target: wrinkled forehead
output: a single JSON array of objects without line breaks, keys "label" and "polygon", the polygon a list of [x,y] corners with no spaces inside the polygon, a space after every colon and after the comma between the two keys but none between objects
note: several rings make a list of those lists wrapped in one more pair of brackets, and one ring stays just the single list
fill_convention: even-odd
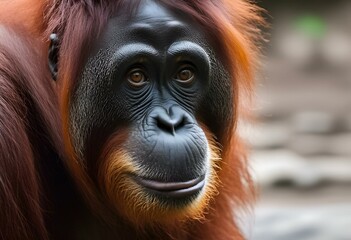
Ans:
[{"label": "wrinkled forehead", "polygon": [[171,9],[158,1],[148,0],[142,0],[134,7],[133,11],[126,12],[121,10],[109,19],[104,33],[101,39],[103,43],[110,45],[107,41],[112,41],[116,42],[127,41],[129,42],[138,41],[154,43],[157,45],[163,45],[179,39],[183,39],[192,40],[196,42],[201,42],[204,38],[200,27],[192,18],[177,10]]},{"label": "wrinkled forehead", "polygon": [[172,13],[170,9],[165,8],[161,3],[156,2],[152,0],[144,0],[142,1],[141,1],[133,17],[134,17],[135,20],[145,21],[146,20],[159,19],[170,20],[175,18],[175,13]]},{"label": "wrinkled forehead", "polygon": [[112,14],[112,19],[116,19],[117,21],[124,22],[132,22],[143,21],[141,22],[150,21],[174,20],[176,19],[181,20],[185,20],[185,14],[173,8],[171,8],[161,1],[155,0],[129,0],[129,2],[121,6],[113,16]]}]

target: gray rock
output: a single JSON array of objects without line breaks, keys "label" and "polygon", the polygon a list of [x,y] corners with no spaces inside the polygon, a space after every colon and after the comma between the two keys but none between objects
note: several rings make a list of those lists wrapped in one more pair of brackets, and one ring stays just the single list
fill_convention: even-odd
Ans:
[{"label": "gray rock", "polygon": [[349,113],[344,117],[343,122],[344,130],[347,131],[351,132],[351,114]]},{"label": "gray rock", "polygon": [[311,188],[325,182],[336,184],[351,184],[351,163],[350,159],[344,157],[320,156],[306,159],[288,150],[278,150],[274,151],[257,151],[252,154],[251,160],[252,174],[256,182],[263,187],[271,187],[284,184],[285,187],[294,186],[301,188]]},{"label": "gray rock", "polygon": [[298,153],[299,154],[308,156],[311,155],[320,155],[328,153],[328,149],[330,142],[330,140],[326,137],[322,135],[302,134],[296,134],[290,138],[290,143],[286,146],[290,149]]},{"label": "gray rock", "polygon": [[338,129],[338,125],[337,118],[333,115],[327,112],[319,112],[307,111],[305,112],[301,112],[296,114],[292,119],[292,126],[295,131],[295,132],[299,133],[316,134],[326,134],[331,133]]},{"label": "gray rock", "polygon": [[351,132],[349,133],[347,133],[335,135],[330,137],[329,140],[330,140],[329,147],[329,152],[332,154],[337,155],[341,155],[348,156],[350,161],[351,161]]},{"label": "gray rock", "polygon": [[264,187],[269,187],[283,183],[290,183],[297,186],[302,187],[310,187],[316,185],[320,181],[320,177],[317,171],[304,159],[300,156],[291,151],[287,150],[276,150],[274,151],[256,151],[252,154],[250,163],[252,167],[252,174],[256,182],[260,185]]},{"label": "gray rock", "polygon": [[257,149],[271,149],[283,147],[288,141],[290,136],[291,132],[287,124],[283,122],[276,122],[272,123],[264,123],[258,124],[252,127],[251,131],[248,132],[245,137],[252,146]]},{"label": "gray rock", "polygon": [[321,156],[315,157],[310,159],[309,163],[310,165],[318,175],[321,182],[329,182],[335,184],[351,184],[351,159],[346,157],[334,156]]},{"label": "gray rock", "polygon": [[256,210],[256,224],[252,236],[247,238],[251,240],[347,240],[351,239],[351,223],[350,219],[351,213],[351,204],[335,204],[333,205],[317,205],[305,207],[261,207]]}]

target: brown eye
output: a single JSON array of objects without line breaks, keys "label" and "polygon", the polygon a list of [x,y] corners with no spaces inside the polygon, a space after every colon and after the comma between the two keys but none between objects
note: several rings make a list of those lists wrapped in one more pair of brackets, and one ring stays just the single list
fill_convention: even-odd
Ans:
[{"label": "brown eye", "polygon": [[194,71],[190,68],[184,68],[180,70],[177,74],[175,78],[175,80],[176,80],[182,83],[189,83],[193,80],[194,76]]},{"label": "brown eye", "polygon": [[147,79],[144,73],[141,69],[132,69],[128,74],[128,80],[131,85],[136,86],[141,86],[145,84]]}]

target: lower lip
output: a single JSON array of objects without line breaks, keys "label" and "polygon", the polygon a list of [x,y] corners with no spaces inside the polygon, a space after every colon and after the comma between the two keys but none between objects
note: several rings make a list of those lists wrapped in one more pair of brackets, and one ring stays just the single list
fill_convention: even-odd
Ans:
[{"label": "lower lip", "polygon": [[134,177],[135,181],[140,185],[149,190],[157,194],[173,198],[181,198],[188,197],[192,196],[197,193],[204,187],[205,183],[205,175],[204,175],[190,181],[182,182],[164,182],[146,179],[138,177]]}]

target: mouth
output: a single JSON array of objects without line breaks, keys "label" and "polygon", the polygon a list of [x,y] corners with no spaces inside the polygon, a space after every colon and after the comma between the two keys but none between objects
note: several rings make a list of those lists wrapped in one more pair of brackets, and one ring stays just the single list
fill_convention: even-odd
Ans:
[{"label": "mouth", "polygon": [[177,198],[183,198],[192,196],[198,193],[204,187],[205,183],[205,174],[199,177],[188,181],[182,182],[165,182],[138,177],[134,177],[135,181],[140,185],[145,188],[155,193],[166,197]]}]

